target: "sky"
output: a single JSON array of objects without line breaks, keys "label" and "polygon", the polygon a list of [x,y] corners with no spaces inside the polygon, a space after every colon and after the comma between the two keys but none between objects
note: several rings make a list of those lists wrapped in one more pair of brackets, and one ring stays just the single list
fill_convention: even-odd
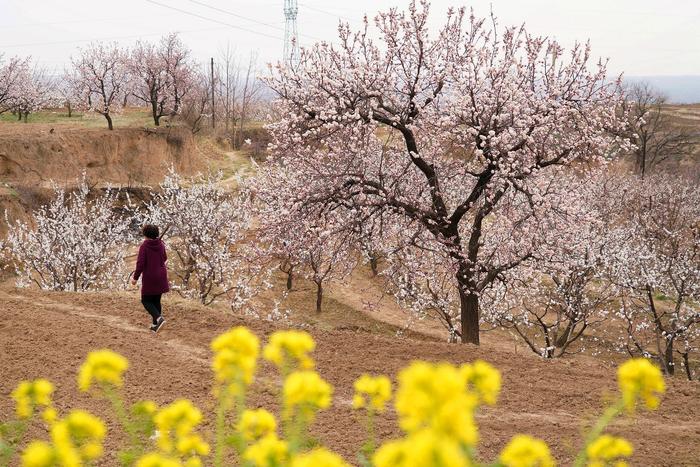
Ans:
[{"label": "sky", "polygon": [[[115,40],[127,46],[139,39],[157,41],[159,37],[170,32],[178,32],[198,60],[204,63],[212,56],[216,59],[228,43],[242,58],[255,51],[262,65],[282,57],[284,31],[283,0],[119,0],[110,2],[91,0],[0,0],[0,55],[31,55],[39,62],[60,73],[78,49],[93,40]],[[696,0],[546,0],[477,0],[470,2],[451,0],[433,0],[431,22],[437,28],[444,19],[447,8],[451,6],[473,7],[478,16],[488,15],[491,7],[502,25],[518,25],[524,23],[532,33],[556,38],[567,48],[577,41],[591,40],[594,55],[610,59],[609,70],[615,74],[623,72],[628,76],[669,75],[700,75],[700,1]],[[410,0],[324,0],[299,0],[298,26],[301,44],[310,44],[319,40],[334,40],[339,19],[358,26],[366,12],[371,18],[378,10],[407,6]]]}]

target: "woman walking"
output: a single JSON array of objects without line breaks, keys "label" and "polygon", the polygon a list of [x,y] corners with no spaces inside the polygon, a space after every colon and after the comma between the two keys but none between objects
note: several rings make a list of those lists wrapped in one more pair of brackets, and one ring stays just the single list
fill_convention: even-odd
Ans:
[{"label": "woman walking", "polygon": [[141,294],[143,306],[152,318],[152,324],[149,329],[156,334],[163,325],[165,321],[161,314],[161,296],[169,291],[169,285],[166,266],[167,256],[164,244],[159,237],[159,228],[154,225],[145,225],[141,232],[145,238],[140,246],[135,270],[133,274],[132,285],[135,285],[141,276],[142,280]]}]

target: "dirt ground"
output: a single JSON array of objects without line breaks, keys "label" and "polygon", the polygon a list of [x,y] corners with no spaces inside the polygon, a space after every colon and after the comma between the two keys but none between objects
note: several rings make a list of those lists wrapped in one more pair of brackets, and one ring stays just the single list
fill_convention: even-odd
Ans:
[{"label": "dirt ground", "polygon": [[[89,293],[77,294],[52,293],[2,286],[0,292],[0,419],[7,419],[13,409],[9,394],[19,380],[47,377],[57,385],[56,404],[60,411],[81,407],[107,418],[111,434],[107,442],[108,451],[118,443],[118,429],[108,414],[106,402],[76,391],[76,372],[88,351],[108,347],[128,357],[132,365],[127,373],[125,391],[130,402],[148,397],[163,405],[179,397],[191,398],[210,420],[213,406],[208,345],[212,338],[234,325],[245,324],[263,338],[276,328],[262,321],[234,316],[169,297],[165,302],[166,327],[156,336],[147,331],[148,320],[134,291],[112,294]],[[319,343],[315,355],[320,373],[335,386],[333,409],[322,412],[314,427],[315,436],[353,463],[364,436],[363,423],[351,410],[352,381],[363,372],[395,374],[413,359],[436,361],[467,362],[479,358],[489,361],[503,371],[503,391],[497,407],[483,409],[478,417],[481,431],[480,456],[491,460],[514,433],[524,432],[546,439],[561,464],[571,460],[577,449],[582,429],[596,417],[615,391],[615,365],[587,356],[549,362],[486,337],[483,346],[451,345],[418,336],[399,338],[356,330],[340,330],[327,326],[309,329]],[[634,465],[673,466],[700,466],[700,385],[677,378],[668,381],[668,391],[658,412],[644,412],[617,422],[610,431],[628,438],[635,444]],[[269,365],[261,365],[249,404],[276,409],[278,377]],[[399,435],[393,412],[377,428],[382,440]],[[337,313],[339,302],[329,299],[327,313]],[[45,437],[40,425],[32,428],[32,436]],[[103,465],[116,465],[115,457],[107,456]]]}]

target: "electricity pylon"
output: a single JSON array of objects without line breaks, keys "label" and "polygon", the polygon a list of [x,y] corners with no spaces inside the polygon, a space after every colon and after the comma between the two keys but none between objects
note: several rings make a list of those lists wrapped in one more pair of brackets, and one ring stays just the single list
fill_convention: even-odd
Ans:
[{"label": "electricity pylon", "polygon": [[286,21],[285,26],[284,61],[289,65],[297,64],[299,57],[297,22],[298,7],[297,0],[284,0],[284,13]]}]

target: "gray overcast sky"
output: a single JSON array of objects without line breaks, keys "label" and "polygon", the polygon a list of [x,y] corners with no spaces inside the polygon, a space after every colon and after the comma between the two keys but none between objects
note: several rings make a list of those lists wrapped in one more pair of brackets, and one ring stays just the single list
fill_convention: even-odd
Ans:
[{"label": "gray overcast sky", "polygon": [[[115,40],[127,45],[139,38],[157,40],[158,36],[177,30],[202,63],[228,43],[244,56],[251,50],[259,52],[261,63],[275,61],[281,56],[284,31],[283,1],[220,0],[119,0],[110,2],[91,0],[0,0],[0,53],[7,55],[30,55],[52,68],[61,70],[78,47],[96,39]],[[610,72],[624,72],[628,75],[700,75],[700,0],[580,0],[476,0],[470,3],[453,0],[432,0],[432,23],[441,24],[447,7],[464,5],[474,7],[478,15],[487,15],[491,4],[502,25],[525,23],[532,32],[556,37],[566,46],[588,38],[592,41],[594,56],[610,57]],[[370,0],[300,0],[298,20],[301,44],[307,44],[319,39],[334,40],[339,17],[357,25],[365,12],[371,14],[394,6],[405,7],[409,0],[374,1]]]}]

